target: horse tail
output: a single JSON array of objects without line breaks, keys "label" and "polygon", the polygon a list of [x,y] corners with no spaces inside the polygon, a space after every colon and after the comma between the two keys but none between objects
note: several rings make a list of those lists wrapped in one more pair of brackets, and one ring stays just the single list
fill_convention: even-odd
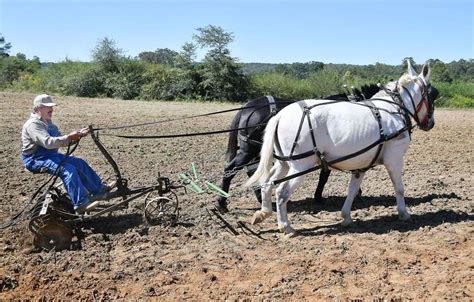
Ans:
[{"label": "horse tail", "polygon": [[244,186],[248,187],[258,182],[267,180],[269,172],[272,166],[273,162],[273,154],[276,130],[280,117],[279,113],[277,115],[270,119],[265,129],[265,135],[264,133],[263,143],[260,155],[260,161],[257,169],[250,179],[246,182]]},{"label": "horse tail", "polygon": [[[225,156],[226,161],[230,162],[236,156],[238,148],[238,130],[234,130],[236,131],[230,131],[229,134],[227,150]],[[238,112],[233,119],[230,126],[229,130],[236,129],[238,128],[242,113],[243,110],[239,110]]]}]

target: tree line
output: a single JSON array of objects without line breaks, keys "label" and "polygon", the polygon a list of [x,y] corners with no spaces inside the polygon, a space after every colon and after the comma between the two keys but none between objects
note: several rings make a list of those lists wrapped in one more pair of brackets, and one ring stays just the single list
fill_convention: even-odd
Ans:
[{"label": "tree line", "polygon": [[[289,64],[239,63],[237,59],[231,56],[229,45],[234,40],[234,36],[220,27],[210,25],[196,29],[192,42],[186,42],[179,51],[164,48],[142,52],[136,57],[125,56],[123,50],[118,48],[114,40],[107,38],[100,39],[91,53],[92,60],[88,62],[80,62],[67,60],[57,63],[44,63],[37,57],[28,60],[24,54],[10,55],[11,44],[0,33],[0,89],[6,89],[69,95],[83,97],[110,97],[122,99],[232,101],[240,102],[264,95],[272,95],[294,99],[317,98],[343,92],[343,84],[359,87],[364,84],[376,82],[384,83],[401,76],[406,69],[406,59],[411,60],[412,64],[419,68],[412,58],[403,58],[400,65],[390,65],[378,63],[372,65],[326,64],[316,61]],[[443,96],[439,104],[444,106],[467,107],[474,107],[474,59],[462,60],[445,63],[437,59],[431,59],[433,81]],[[198,48],[205,49],[206,53],[202,61],[196,62],[196,53]]]}]

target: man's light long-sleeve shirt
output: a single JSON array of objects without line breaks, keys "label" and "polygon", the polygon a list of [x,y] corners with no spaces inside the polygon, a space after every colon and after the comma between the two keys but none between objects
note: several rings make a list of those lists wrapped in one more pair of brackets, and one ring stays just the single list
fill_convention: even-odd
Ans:
[{"label": "man's light long-sleeve shirt", "polygon": [[48,131],[48,127],[54,127],[55,132],[59,133],[57,126],[52,123],[48,124],[41,120],[38,114],[32,113],[28,121],[24,125],[22,129],[22,133],[21,137],[22,145],[21,151],[23,155],[29,155],[33,154],[36,150],[38,146],[44,147],[44,148],[49,150],[67,146],[70,141],[67,137],[67,135],[61,136],[51,136]]}]

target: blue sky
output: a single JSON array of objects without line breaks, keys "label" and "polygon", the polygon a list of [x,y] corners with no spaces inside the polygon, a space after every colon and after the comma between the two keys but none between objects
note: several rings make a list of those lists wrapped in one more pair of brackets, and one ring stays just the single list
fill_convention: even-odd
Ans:
[{"label": "blue sky", "polygon": [[68,58],[72,60],[89,61],[92,50],[103,37],[112,38],[125,54],[133,57],[144,51],[153,51],[159,48],[168,48],[178,51],[185,42],[190,42],[197,28],[212,24],[234,34],[234,42],[229,45],[232,55],[242,62],[286,63],[316,61],[327,63],[371,64],[377,63],[400,64],[404,57],[413,57],[416,63],[422,63],[431,58],[436,58],[446,62],[454,60],[474,58],[474,0],[394,0],[390,1],[374,0],[252,0],[195,0],[81,0],[0,0],[0,32],[12,46],[10,54],[23,53],[29,58],[37,56],[44,62],[57,62]]}]

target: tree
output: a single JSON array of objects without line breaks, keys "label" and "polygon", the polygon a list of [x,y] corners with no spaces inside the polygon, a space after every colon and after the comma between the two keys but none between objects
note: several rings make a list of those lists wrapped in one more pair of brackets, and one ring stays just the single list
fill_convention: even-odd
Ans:
[{"label": "tree", "polygon": [[432,77],[432,81],[440,82],[444,82],[451,83],[453,80],[448,69],[447,69],[445,64],[441,61],[439,60],[435,60],[433,61],[435,62],[431,63],[432,67],[432,73],[431,71]]},{"label": "tree", "polygon": [[218,54],[229,54],[229,51],[227,47],[229,43],[233,42],[234,38],[232,33],[227,33],[222,28],[218,26],[208,25],[207,27],[201,28],[197,28],[198,34],[194,34],[193,37],[200,47],[203,48],[209,47],[213,53]]},{"label": "tree", "polygon": [[120,61],[124,58],[123,51],[122,49],[117,48],[115,41],[106,37],[97,43],[96,47],[92,51],[92,57],[94,61],[98,63],[101,69],[107,73],[114,73],[119,71],[119,65]]},{"label": "tree", "polygon": [[160,64],[166,65],[173,66],[175,65],[176,57],[178,54],[178,52],[171,50],[167,48],[164,48],[160,49],[155,50],[157,51],[151,52],[143,52],[138,55],[140,59],[144,61],[149,63]]},{"label": "tree", "polygon": [[186,42],[182,47],[182,51],[177,55],[175,59],[178,67],[183,68],[190,68],[194,63],[194,61],[196,57],[196,50],[197,46],[195,44],[188,42]]},{"label": "tree", "polygon": [[237,63],[235,59],[230,56],[230,52],[227,45],[233,41],[233,34],[224,31],[221,27],[210,25],[206,27],[196,29],[199,33],[192,36],[199,47],[209,49],[199,70],[202,80],[199,87],[202,92],[204,99],[215,100],[244,100],[248,94],[249,81],[242,72],[241,66]]},{"label": "tree", "polygon": [[199,73],[197,69],[197,64],[195,63],[196,53],[196,49],[197,47],[194,43],[186,42],[182,47],[181,51],[175,58],[176,63],[176,67],[178,67],[178,71],[176,75],[176,80],[173,87],[172,87],[176,97],[184,99],[190,99],[198,97],[202,94],[198,93],[199,85],[202,81],[201,75]]},{"label": "tree", "polygon": [[7,57],[9,56],[8,52],[9,53],[11,47],[11,43],[6,43],[6,41],[3,35],[1,33],[0,35],[0,57]]}]

